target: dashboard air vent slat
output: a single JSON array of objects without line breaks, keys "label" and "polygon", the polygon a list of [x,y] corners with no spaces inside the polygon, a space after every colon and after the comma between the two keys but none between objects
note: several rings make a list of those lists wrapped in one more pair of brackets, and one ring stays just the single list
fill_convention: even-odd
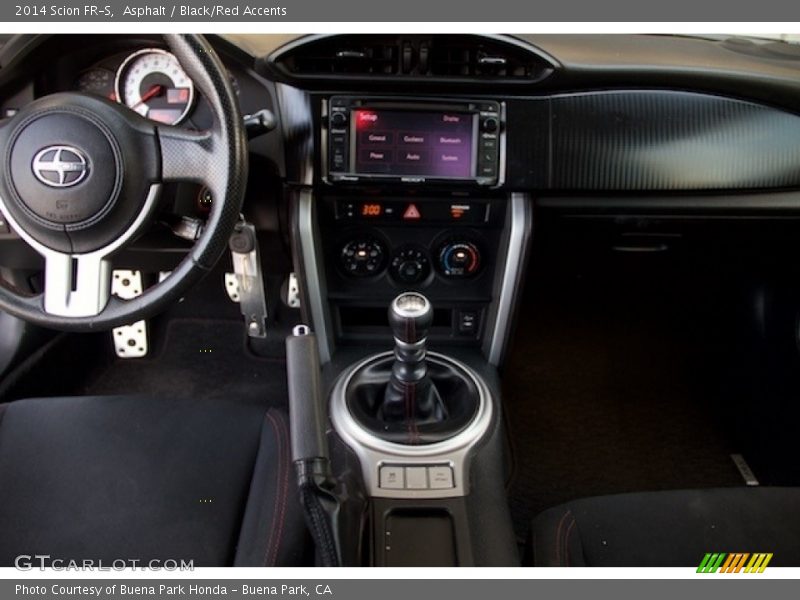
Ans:
[{"label": "dashboard air vent slat", "polygon": [[310,48],[308,52],[297,52],[285,58],[285,64],[291,73],[298,75],[354,74],[359,75],[393,75],[399,73],[399,50],[396,45],[389,43],[373,42],[366,40],[361,44],[352,44],[332,43],[322,44],[318,47]]},{"label": "dashboard air vent slat", "polygon": [[538,79],[542,68],[541,59],[521,48],[501,43],[490,44],[486,42],[476,45],[468,40],[444,40],[432,47],[430,74],[434,76],[450,77],[455,76],[481,78],[524,79]]}]

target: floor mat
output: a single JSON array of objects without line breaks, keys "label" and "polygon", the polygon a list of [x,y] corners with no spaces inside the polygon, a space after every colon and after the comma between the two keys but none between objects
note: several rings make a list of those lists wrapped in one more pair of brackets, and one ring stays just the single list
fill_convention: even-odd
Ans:
[{"label": "floor mat", "polygon": [[244,326],[240,320],[170,319],[156,337],[162,341],[152,357],[142,359],[114,360],[107,368],[90,379],[81,392],[85,394],[111,394],[128,393],[191,398],[230,398],[245,402],[265,403],[276,406],[285,406],[287,401],[285,361],[280,359],[262,358],[251,353],[247,347]]},{"label": "floor mat", "polygon": [[534,515],[546,508],[575,498],[635,491],[740,485],[744,484],[730,457],[732,449],[713,415],[722,404],[705,383],[707,354],[714,348],[699,348],[693,323],[677,304],[653,291],[634,290],[622,296],[598,288],[580,287],[534,297],[519,322],[508,366],[504,370],[504,394],[514,460],[514,471],[509,492],[517,535],[524,539]]},{"label": "floor mat", "polygon": [[93,394],[146,394],[166,397],[225,398],[245,402],[257,402],[279,407],[287,406],[287,389],[285,375],[285,338],[299,319],[299,311],[286,308],[278,299],[279,276],[269,278],[271,304],[267,338],[248,340],[238,305],[228,299],[223,282],[227,264],[223,260],[211,273],[165,313],[149,320],[151,349],[147,358],[118,360],[114,353],[110,332],[98,333],[60,334],[39,349],[0,383],[0,401],[10,401],[22,398]]}]

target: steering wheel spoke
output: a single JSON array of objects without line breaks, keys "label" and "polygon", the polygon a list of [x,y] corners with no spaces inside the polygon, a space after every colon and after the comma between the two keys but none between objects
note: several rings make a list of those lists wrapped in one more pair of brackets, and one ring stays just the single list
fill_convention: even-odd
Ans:
[{"label": "steering wheel spoke", "polygon": [[49,251],[45,256],[45,276],[44,309],[46,313],[61,317],[91,317],[100,314],[108,303],[110,296],[112,264],[107,257],[99,253],[75,255]]},{"label": "steering wheel spoke", "polygon": [[216,168],[215,161],[217,157],[214,152],[214,140],[212,132],[196,132],[178,127],[166,126],[159,126],[158,135],[162,164],[162,180],[166,182],[183,182],[188,181],[200,183],[210,187],[215,183],[214,173]]}]

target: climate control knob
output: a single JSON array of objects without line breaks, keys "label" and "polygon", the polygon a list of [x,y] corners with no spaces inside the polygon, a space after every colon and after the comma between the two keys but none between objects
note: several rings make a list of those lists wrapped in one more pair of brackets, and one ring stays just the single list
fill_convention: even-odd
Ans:
[{"label": "climate control knob", "polygon": [[390,272],[392,276],[396,281],[407,284],[419,283],[427,278],[430,272],[430,263],[426,251],[420,248],[411,246],[406,246],[398,250],[394,255],[390,264]]},{"label": "climate control knob", "polygon": [[384,244],[373,238],[353,239],[343,245],[340,252],[340,265],[346,274],[354,276],[370,276],[377,275],[385,269],[386,253]]},{"label": "climate control knob", "polygon": [[441,274],[445,276],[454,278],[467,277],[477,274],[481,267],[481,255],[479,249],[474,243],[463,240],[447,242],[441,248],[438,255],[438,264]]}]

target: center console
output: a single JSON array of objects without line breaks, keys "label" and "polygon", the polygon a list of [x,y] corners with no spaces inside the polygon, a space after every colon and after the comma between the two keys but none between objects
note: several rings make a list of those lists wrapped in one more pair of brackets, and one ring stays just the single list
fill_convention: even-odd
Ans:
[{"label": "center console", "polygon": [[321,240],[326,263],[326,283],[336,343],[357,343],[387,335],[386,306],[401,291],[411,289],[424,292],[436,303],[430,335],[432,341],[478,346],[487,326],[499,264],[502,266],[500,249],[507,215],[507,198],[494,195],[468,195],[456,197],[433,192],[410,196],[395,192],[375,193],[324,194],[318,206]]},{"label": "center console", "polygon": [[[316,333],[326,386],[332,446],[343,451],[332,453],[333,471],[352,497],[354,488],[363,490],[364,512],[340,511],[361,525],[362,534],[343,537],[344,564],[401,565],[512,565],[519,562],[505,495],[503,425],[498,371],[507,342],[531,230],[531,208],[528,196],[505,191],[505,104],[493,99],[328,95],[321,93],[306,97],[313,119],[314,175],[294,196],[293,229],[305,289],[304,310]],[[285,99],[297,110],[297,96]]]},{"label": "center console", "polygon": [[[516,268],[523,260],[520,244],[509,249],[513,202],[502,189],[505,177],[505,104],[492,99],[426,98],[336,95],[319,100],[320,182],[314,208],[321,255],[324,261],[324,292],[331,336],[334,346],[387,340],[386,306],[401,290],[423,291],[435,305],[429,340],[434,343],[481,348],[488,355],[497,333],[501,289],[505,268]],[[491,361],[500,362],[497,345]],[[516,214],[517,223],[526,216]]]},{"label": "center console", "polygon": [[331,418],[337,432],[358,455],[364,468],[365,482],[371,496],[397,498],[445,498],[467,495],[469,486],[468,467],[469,453],[488,431],[493,415],[492,394],[480,376],[464,363],[448,355],[428,353],[428,332],[433,319],[433,307],[426,297],[416,292],[403,292],[391,302],[388,317],[394,335],[394,351],[378,353],[354,364],[338,377],[331,396]]}]

